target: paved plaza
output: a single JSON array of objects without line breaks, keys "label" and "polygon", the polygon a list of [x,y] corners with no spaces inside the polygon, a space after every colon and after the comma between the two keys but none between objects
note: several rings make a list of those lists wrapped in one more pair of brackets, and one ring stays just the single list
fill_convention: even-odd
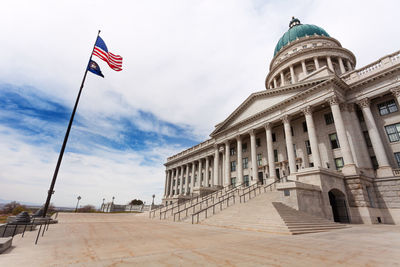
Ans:
[{"label": "paved plaza", "polygon": [[131,214],[71,214],[59,214],[59,224],[51,226],[35,247],[34,242],[37,232],[27,232],[22,239],[20,234],[14,238],[13,247],[0,256],[0,266],[64,266],[68,265],[83,266],[400,266],[400,227],[388,225],[354,225],[350,228],[306,235],[283,235],[216,227],[204,225],[193,225],[185,223],[175,223],[167,221],[151,220],[143,215]]}]

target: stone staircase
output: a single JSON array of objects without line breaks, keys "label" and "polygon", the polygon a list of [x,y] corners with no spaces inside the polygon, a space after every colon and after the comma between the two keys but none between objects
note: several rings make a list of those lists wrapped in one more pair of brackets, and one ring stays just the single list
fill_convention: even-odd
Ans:
[{"label": "stone staircase", "polygon": [[259,195],[245,203],[238,203],[215,215],[209,218],[201,220],[200,224],[210,225],[220,227],[271,233],[286,234],[290,235],[320,232],[336,229],[346,228],[346,225],[335,223],[325,219],[313,216],[307,213],[298,211],[279,202],[279,192],[271,191]]}]

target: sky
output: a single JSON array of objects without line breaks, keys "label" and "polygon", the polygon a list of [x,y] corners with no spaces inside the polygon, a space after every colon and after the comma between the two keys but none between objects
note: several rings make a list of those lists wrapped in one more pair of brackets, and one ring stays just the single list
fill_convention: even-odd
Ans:
[{"label": "sky", "polygon": [[276,43],[287,29],[292,16],[299,18],[302,23],[318,25],[355,54],[359,68],[399,49],[400,37],[397,20],[400,1],[316,1],[206,0],[112,1],[79,1],[3,0],[0,12],[1,55],[0,66],[0,200],[13,200],[41,204],[45,201],[69,119],[98,30],[110,52],[123,56],[123,71],[115,72],[102,60],[94,57],[106,78],[88,74],[57,180],[52,201],[56,206],[74,206],[78,195],[82,197],[80,205],[101,205],[103,197],[107,203],[114,195],[116,204],[124,204],[137,197],[149,203],[155,193],[155,203],[160,203],[164,191],[165,173],[164,163],[168,157],[207,139],[216,124],[222,121],[252,93],[265,90],[264,83]]}]

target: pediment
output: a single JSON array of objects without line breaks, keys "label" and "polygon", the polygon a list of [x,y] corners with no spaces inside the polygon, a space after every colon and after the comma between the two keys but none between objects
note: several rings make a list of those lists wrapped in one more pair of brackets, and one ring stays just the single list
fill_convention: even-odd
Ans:
[{"label": "pediment", "polygon": [[304,82],[313,80],[318,79],[320,79],[329,76],[334,75],[334,71],[333,73],[327,66],[325,66],[309,74],[300,80],[298,81],[300,82]]},{"label": "pediment", "polygon": [[217,124],[214,131],[209,135],[214,136],[220,132],[235,126],[273,107],[278,105],[283,102],[287,101],[292,98],[296,97],[296,95],[303,93],[312,87],[324,81],[326,81],[329,75],[329,69],[328,72],[325,72],[323,78],[319,78],[319,79],[314,76],[308,81],[302,81],[295,84],[282,87],[275,89],[270,90],[266,90],[259,92],[251,94],[243,103],[222,122]]}]

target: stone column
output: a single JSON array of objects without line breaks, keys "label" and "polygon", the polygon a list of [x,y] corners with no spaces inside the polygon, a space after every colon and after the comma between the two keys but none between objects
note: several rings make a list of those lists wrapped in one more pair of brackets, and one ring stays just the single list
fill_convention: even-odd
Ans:
[{"label": "stone column", "polygon": [[185,195],[188,195],[189,183],[189,164],[186,164],[186,170],[185,185]]},{"label": "stone column", "polygon": [[224,182],[224,186],[230,185],[230,180],[231,178],[230,173],[231,175],[230,166],[230,146],[229,141],[226,141],[225,144],[225,173]]},{"label": "stone column", "polygon": [[346,63],[348,67],[349,71],[353,70],[352,69],[351,63],[350,60],[346,60]]},{"label": "stone column", "polygon": [[225,157],[225,153],[223,152],[222,151],[222,155],[220,167],[221,171],[220,169],[219,184],[220,186],[224,186],[226,185],[224,180],[226,175],[225,174],[225,161],[226,163]]},{"label": "stone column", "polygon": [[305,62],[304,60],[301,61],[302,69],[304,77],[308,74],[307,73]]},{"label": "stone column", "polygon": [[173,195],[177,195],[178,187],[178,173],[179,175],[178,171],[178,167],[176,168],[175,169],[175,187],[174,185],[175,194]]},{"label": "stone column", "polygon": [[290,122],[289,123],[289,118],[286,114],[283,118],[282,116],[282,123],[283,121],[285,135],[286,145],[288,155],[288,159],[290,171],[290,174],[292,174],[296,172],[297,171],[296,166],[296,162],[295,155],[292,138]]},{"label": "stone column", "polygon": [[166,170],[165,173],[166,177],[165,178],[165,182],[164,193],[164,197],[166,197],[167,193],[168,179],[168,170]]},{"label": "stone column", "polygon": [[250,181],[253,185],[254,184],[258,182],[258,177],[257,175],[258,171],[257,162],[256,143],[256,139],[255,132],[256,131],[252,130],[248,133],[250,134],[251,152],[251,162],[252,170],[251,174],[253,178],[252,180],[252,182],[250,178]]},{"label": "stone column", "polygon": [[281,86],[282,86],[286,85],[285,84],[283,72],[282,71],[280,72]]},{"label": "stone column", "polygon": [[242,153],[242,142],[241,137],[240,135],[236,137],[237,141],[237,178],[237,184],[240,185],[243,183],[243,170]]},{"label": "stone column", "polygon": [[358,102],[358,104],[362,110],[365,121],[372,145],[379,167],[377,173],[379,177],[384,177],[393,176],[393,174],[385,150],[384,145],[380,136],[372,113],[370,107],[370,103],[367,97]]},{"label": "stone column", "polygon": [[203,185],[204,187],[208,187],[209,183],[209,156],[207,156],[206,159],[205,172],[205,176]]},{"label": "stone column", "polygon": [[327,60],[328,68],[332,71],[334,72],[333,63],[332,65],[331,57],[329,56],[326,57]]},{"label": "stone column", "polygon": [[398,87],[393,88],[390,90],[395,97],[396,97],[398,106],[400,106],[400,86]]},{"label": "stone column", "polygon": [[202,159],[199,159],[198,174],[198,181],[199,187],[202,187],[203,185],[201,178],[202,178]]},{"label": "stone column", "polygon": [[[338,98],[334,96],[330,98],[329,97],[328,101],[331,107],[332,115],[333,113],[334,122],[342,154],[345,166],[343,167],[342,172],[344,175],[356,174],[356,171],[354,161],[346,134],[344,122],[340,110]],[[345,165],[349,165],[348,169]]]},{"label": "stone column", "polygon": [[173,170],[169,170],[169,181],[170,179],[169,184],[169,196],[172,197],[173,195]]},{"label": "stone column", "polygon": [[320,68],[319,64],[318,57],[314,57],[313,60],[314,58],[314,62],[316,70],[318,70]]},{"label": "stone column", "polygon": [[312,155],[314,167],[321,167],[321,162],[319,149],[318,145],[318,141],[317,137],[314,123],[312,115],[312,111],[310,106],[308,106],[302,110],[305,116],[307,127],[310,144]]},{"label": "stone column", "polygon": [[213,171],[214,175],[213,180],[213,186],[218,185],[219,185],[219,149],[218,145],[215,145],[214,148],[214,158]]},{"label": "stone column", "polygon": [[193,194],[193,190],[195,186],[195,181],[194,183],[195,179],[195,161],[193,161],[192,164],[191,180],[191,191]]},{"label": "stone column", "polygon": [[183,174],[183,166],[180,166],[180,178],[181,176],[180,180],[180,184],[179,188],[180,187],[179,191],[179,195],[182,195],[183,187],[183,177],[184,179]]},{"label": "stone column", "polygon": [[291,83],[294,84],[296,83],[296,79],[294,71],[293,65],[290,65],[290,69],[291,79]]},{"label": "stone column", "polygon": [[276,78],[275,76],[273,80],[274,88],[277,88],[277,83]]},{"label": "stone column", "polygon": [[273,148],[273,142],[272,137],[271,124],[269,123],[268,122],[265,126],[266,133],[267,153],[269,169],[269,179],[277,180],[275,169],[275,162]]},{"label": "stone column", "polygon": [[340,56],[338,59],[341,72],[341,74],[344,74],[346,72],[345,69],[342,58]]}]

